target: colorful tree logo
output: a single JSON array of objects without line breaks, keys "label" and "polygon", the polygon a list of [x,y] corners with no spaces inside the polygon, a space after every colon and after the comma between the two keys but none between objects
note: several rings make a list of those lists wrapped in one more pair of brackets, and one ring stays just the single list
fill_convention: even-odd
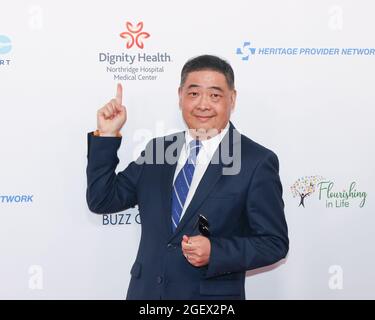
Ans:
[{"label": "colorful tree logo", "polygon": [[300,201],[299,206],[301,206],[305,207],[304,200],[305,202],[305,198],[309,196],[315,192],[317,184],[324,179],[322,176],[307,176],[300,178],[291,186],[291,190],[294,198],[295,197],[299,196],[300,197]]},{"label": "colorful tree logo", "polygon": [[146,39],[146,38],[150,37],[150,34],[146,32],[142,32],[143,26],[143,22],[139,22],[135,28],[131,22],[126,22],[126,29],[129,30],[121,33],[120,36],[121,37],[127,40],[126,45],[127,49],[131,48],[135,44],[141,49],[145,48],[144,47],[144,43],[143,45],[142,39]]}]

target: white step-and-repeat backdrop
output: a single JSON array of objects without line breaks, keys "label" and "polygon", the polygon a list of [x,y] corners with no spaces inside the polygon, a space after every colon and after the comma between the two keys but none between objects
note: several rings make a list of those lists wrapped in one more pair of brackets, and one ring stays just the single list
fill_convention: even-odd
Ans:
[{"label": "white step-and-repeat backdrop", "polygon": [[117,214],[100,216],[89,212],[85,201],[87,152],[86,133],[96,129],[96,111],[115,95],[116,83],[121,82],[124,88],[124,99],[128,112],[128,121],[122,133],[124,137],[119,153],[121,171],[136,156],[150,138],[183,129],[177,96],[180,69],[188,58],[205,53],[219,55],[231,63],[235,71],[238,100],[232,119],[239,131],[276,152],[280,160],[280,173],[284,189],[285,212],[289,227],[290,249],[287,259],[274,266],[248,272],[246,283],[246,299],[320,299],[375,298],[375,206],[373,201],[375,176],[374,123],[375,26],[373,1],[335,0],[197,1],[180,2],[176,1],[20,1],[2,0],[0,14],[0,134],[1,147],[0,188],[0,299],[124,299],[130,277],[129,271],[136,255],[141,227],[137,210],[133,209]]}]

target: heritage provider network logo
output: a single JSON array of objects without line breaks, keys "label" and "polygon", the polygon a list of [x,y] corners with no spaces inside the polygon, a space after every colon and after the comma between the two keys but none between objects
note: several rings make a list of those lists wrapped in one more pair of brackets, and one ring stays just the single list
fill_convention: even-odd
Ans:
[{"label": "heritage provider network logo", "polygon": [[298,207],[302,207],[305,208],[306,203],[306,199],[312,197],[312,195],[316,194],[319,201],[324,201],[326,208],[348,208],[353,204],[361,208],[363,208],[366,202],[367,197],[367,193],[358,189],[357,181],[353,181],[343,188],[338,188],[333,180],[326,179],[321,176],[315,175],[317,176],[304,176],[295,181],[291,188],[290,186],[293,197],[298,199],[299,201]]},{"label": "heritage provider network logo", "polygon": [[126,51],[106,52],[99,52],[98,57],[99,63],[105,64],[105,72],[111,75],[114,81],[142,81],[149,80],[153,81],[158,80],[159,76],[165,72],[165,66],[172,61],[170,54],[164,51],[150,52],[143,51],[145,47],[144,40],[151,38],[150,33],[143,30],[144,24],[142,21],[135,24],[126,20],[125,25],[126,31],[120,32],[118,44],[122,51],[125,47]]},{"label": "heritage provider network logo", "polygon": [[22,194],[12,194],[14,195],[8,194],[10,195],[0,195],[0,203],[18,204],[19,203],[32,203],[33,201],[33,195],[27,194],[28,195]]},{"label": "heritage provider network logo", "polygon": [[375,56],[375,47],[253,47],[250,41],[244,41],[241,47],[236,48],[236,54],[244,61],[250,61],[249,57],[262,56]]}]

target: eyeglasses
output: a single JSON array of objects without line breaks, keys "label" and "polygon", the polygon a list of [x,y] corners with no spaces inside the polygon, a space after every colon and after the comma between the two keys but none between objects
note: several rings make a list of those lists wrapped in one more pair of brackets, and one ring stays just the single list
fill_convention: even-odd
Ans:
[{"label": "eyeglasses", "polygon": [[202,235],[208,238],[210,237],[209,224],[209,223],[206,217],[200,214],[199,214],[198,218],[194,226],[194,230],[198,224],[198,229],[201,235]]}]

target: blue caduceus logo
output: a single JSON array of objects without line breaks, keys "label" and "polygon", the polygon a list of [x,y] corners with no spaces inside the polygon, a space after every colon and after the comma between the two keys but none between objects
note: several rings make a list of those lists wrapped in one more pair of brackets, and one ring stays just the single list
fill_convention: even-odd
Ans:
[{"label": "blue caduceus logo", "polygon": [[0,35],[0,54],[6,54],[10,52],[12,48],[11,42],[10,38],[4,35]]},{"label": "blue caduceus logo", "polygon": [[242,48],[237,48],[236,53],[237,55],[241,55],[242,56],[241,59],[245,61],[249,60],[250,55],[255,54],[256,49],[251,47],[251,43],[248,41],[246,42],[244,42]]}]

